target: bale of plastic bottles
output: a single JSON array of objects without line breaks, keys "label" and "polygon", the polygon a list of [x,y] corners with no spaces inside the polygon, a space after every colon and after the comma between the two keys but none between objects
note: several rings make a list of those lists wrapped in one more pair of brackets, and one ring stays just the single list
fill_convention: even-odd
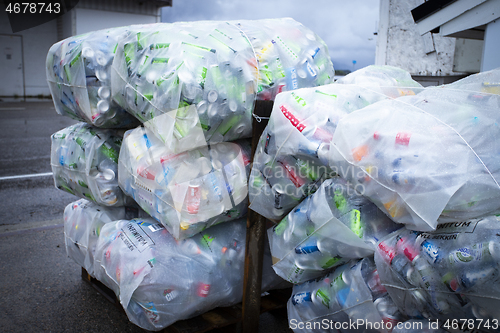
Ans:
[{"label": "bale of plastic bottles", "polygon": [[[500,245],[499,238],[500,222],[497,216],[459,222],[440,224],[437,230],[430,232],[411,231],[405,228],[395,232],[378,243],[375,259],[382,284],[386,287],[393,300],[404,313],[412,318],[439,319],[441,323],[453,324],[460,320],[471,320],[477,329],[489,331],[499,331],[498,320],[500,316],[500,291],[497,286],[500,280]],[[478,327],[480,321],[485,325]]]},{"label": "bale of plastic bottles", "polygon": [[364,187],[364,194],[395,221],[406,224],[411,229],[426,231],[435,229],[438,223],[455,222],[500,213],[500,174],[498,166],[500,162],[500,127],[496,124],[500,122],[498,109],[500,104],[500,69],[472,75],[450,84],[437,87],[428,87],[415,96],[406,96],[392,100],[381,101],[354,112],[341,119],[331,141],[330,150],[324,157],[332,168],[349,168],[353,170],[344,176],[355,185]]},{"label": "bale of plastic bottles", "polygon": [[353,188],[344,180],[340,178],[325,180],[318,191],[308,197],[296,207],[278,224],[268,230],[268,235],[273,262],[273,268],[279,276],[292,283],[300,283],[324,276],[330,268],[346,263],[352,259],[368,257],[373,255],[377,242],[387,235],[402,227],[393,222],[372,203]]},{"label": "bale of plastic bottles", "polygon": [[138,125],[139,121],[112,100],[111,75],[111,68],[117,43],[128,34],[128,27],[123,27],[98,31],[67,38],[54,44],[49,50],[46,60],[46,76],[57,113],[103,128],[131,128]]},{"label": "bale of plastic bottles", "polygon": [[[124,220],[106,224],[101,230],[95,254],[95,273],[97,278],[116,293],[131,322],[147,330],[158,331],[179,320],[194,317],[216,307],[232,305],[241,302],[243,289],[246,220],[242,219],[212,227],[188,239],[177,241],[163,226],[152,218]],[[269,254],[264,261],[262,291],[268,290],[282,285],[283,280],[276,276],[271,267],[271,260]]]},{"label": "bale of plastic bottles", "polygon": [[325,43],[310,30],[292,19],[271,19],[251,21],[216,21],[184,22],[130,27],[130,34],[119,42],[116,52],[112,75],[113,99],[148,126],[158,132],[158,137],[170,144],[183,140],[191,141],[193,149],[197,147],[190,137],[202,135],[204,141],[212,143],[250,137],[254,104],[255,99],[273,100],[278,92],[329,83],[333,80],[333,68]]},{"label": "bale of plastic bottles", "polygon": [[91,276],[94,276],[94,254],[100,231],[104,224],[123,219],[131,219],[139,216],[141,211],[135,207],[110,207],[100,206],[92,202],[85,199],[81,199],[67,205],[64,211],[64,228],[65,246],[68,257],[72,258],[75,262],[85,269]]},{"label": "bale of plastic bottles", "polygon": [[269,122],[260,139],[256,152],[249,182],[250,209],[272,220],[281,220],[294,207],[317,188],[323,180],[334,175],[344,176],[353,170],[347,166],[341,169],[327,160],[331,141],[340,120],[350,113],[382,100],[393,99],[401,96],[417,94],[423,89],[421,85],[411,79],[410,74],[404,70],[388,66],[369,66],[346,76],[335,83],[313,88],[305,88],[279,94],[275,101]]},{"label": "bale of plastic bottles", "polygon": [[398,323],[407,319],[399,310],[380,281],[377,270],[371,257],[360,260],[353,260],[336,268],[323,277],[293,286],[292,295],[287,304],[289,324],[291,329],[295,332],[390,332]]},{"label": "bale of plastic bottles", "polygon": [[118,131],[96,128],[84,123],[79,123],[58,131],[51,136],[51,166],[56,187],[67,192],[92,201],[104,206],[123,206],[131,201],[119,187],[117,174],[119,153],[123,134]]},{"label": "bale of plastic bottles", "polygon": [[[133,128],[138,124],[138,120],[160,131],[160,137],[166,142],[174,142],[201,133],[208,142],[232,141],[241,138],[248,138],[251,134],[251,118],[255,99],[273,100],[278,92],[305,87],[323,85],[333,81],[334,72],[326,44],[309,29],[290,18],[249,21],[210,21],[166,23],[128,26],[98,31],[65,39],[53,45],[49,51],[46,61],[46,74],[57,112],[102,128]],[[195,107],[195,113],[185,114],[183,108],[190,105]]]},{"label": "bale of plastic bottles", "polygon": [[215,224],[242,217],[247,212],[247,178],[250,166],[250,143],[244,139],[234,143],[226,142],[199,148],[176,154],[172,153],[158,138],[143,126],[125,133],[119,160],[118,176],[119,184],[126,194],[134,198],[141,208],[164,225],[176,239],[189,237]]}]

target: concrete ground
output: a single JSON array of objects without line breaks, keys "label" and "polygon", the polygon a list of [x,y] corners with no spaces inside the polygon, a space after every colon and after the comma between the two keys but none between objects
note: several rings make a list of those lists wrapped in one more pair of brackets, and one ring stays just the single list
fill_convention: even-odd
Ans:
[{"label": "concrete ground", "polygon": [[[129,322],[125,314],[115,307],[81,278],[81,268],[71,259],[67,257],[64,245],[63,224],[63,211],[65,206],[78,198],[55,188],[50,174],[50,134],[76,122],[71,119],[57,115],[51,101],[39,102],[0,102],[0,293],[2,300],[0,304],[0,326],[2,332],[144,332],[140,328]],[[288,327],[285,310],[261,315],[259,323],[259,332],[292,332]]]}]

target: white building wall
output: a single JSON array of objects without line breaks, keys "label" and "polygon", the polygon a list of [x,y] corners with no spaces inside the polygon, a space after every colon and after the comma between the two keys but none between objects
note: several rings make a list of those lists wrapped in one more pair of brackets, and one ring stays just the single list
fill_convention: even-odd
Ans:
[{"label": "white building wall", "polygon": [[159,22],[159,16],[155,15],[137,14],[118,12],[104,11],[80,8],[75,8],[76,32],[77,35],[98,30],[130,25],[137,24],[146,24]]},{"label": "white building wall", "polygon": [[73,9],[60,17],[61,23],[61,31],[59,31],[60,36],[60,40],[76,35],[76,14],[75,9]]},{"label": "white building wall", "polygon": [[500,67],[500,19],[499,19],[488,24],[485,31],[484,44],[483,54],[481,66],[481,71],[486,71],[494,69]]},{"label": "white building wall", "polygon": [[[45,66],[46,55],[49,49],[57,40],[57,29],[56,20],[51,21],[33,28],[29,29],[13,34],[9,22],[7,15],[4,11],[0,11],[0,34],[22,36],[23,65],[24,75],[24,88],[15,94],[22,97],[25,89],[26,96],[51,95],[46,81]],[[0,85],[9,85],[8,78],[1,78]],[[0,61],[5,61],[3,57],[0,57]]]},{"label": "white building wall", "polygon": [[[411,10],[424,2],[424,0],[380,0],[381,14],[377,41],[376,64],[383,65],[389,65],[405,69],[413,75],[428,76],[444,76],[462,74],[453,72],[453,62],[455,50],[455,38],[447,37],[443,37],[434,34],[420,35],[411,15]],[[384,13],[382,13],[382,9],[389,9]],[[383,15],[389,15],[385,18]]]},{"label": "white building wall", "polygon": [[23,31],[24,62],[25,76],[25,90],[27,96],[50,95],[50,92],[47,84],[45,68],[46,56],[51,46],[57,42],[57,28],[56,21],[54,20],[42,25]]}]

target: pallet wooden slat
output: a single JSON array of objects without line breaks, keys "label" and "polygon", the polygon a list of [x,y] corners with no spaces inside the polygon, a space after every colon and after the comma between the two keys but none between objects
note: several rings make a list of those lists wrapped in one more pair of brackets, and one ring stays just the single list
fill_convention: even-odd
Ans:
[{"label": "pallet wooden slat", "polygon": [[[245,255],[244,282],[243,299],[242,303],[243,307],[243,333],[253,333],[258,331],[259,319],[260,313],[262,269],[264,250],[264,244],[267,219],[255,212],[249,209],[247,215],[247,227]],[[272,110],[273,105],[273,101],[256,101],[254,111],[254,113],[257,117],[253,119],[252,130],[252,151],[251,156],[252,162],[261,135],[265,128]]]},{"label": "pallet wooden slat", "polygon": [[[181,320],[174,323],[160,332],[167,333],[199,333],[208,332],[215,329],[226,332],[236,332],[238,324],[244,327],[245,324],[242,323],[242,304],[241,303],[227,307],[221,307],[213,309],[193,318]],[[286,303],[291,293],[291,288],[274,290],[261,297],[259,295],[260,305],[259,314],[270,311],[286,308]],[[111,303],[117,307],[125,314],[123,308],[112,290],[107,287],[99,281],[91,276],[83,267],[82,269],[82,279],[88,283]]]}]

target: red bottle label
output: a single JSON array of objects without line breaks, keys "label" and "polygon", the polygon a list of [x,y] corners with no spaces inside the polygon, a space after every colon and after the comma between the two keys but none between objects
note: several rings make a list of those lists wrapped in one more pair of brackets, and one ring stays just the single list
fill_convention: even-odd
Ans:
[{"label": "red bottle label", "polygon": [[279,107],[285,117],[289,120],[291,124],[299,130],[299,132],[302,132],[306,127],[305,125],[300,123],[300,121],[284,106],[282,105]]},{"label": "red bottle label", "polygon": [[137,170],[138,175],[139,175],[144,178],[151,180],[153,180],[155,179],[155,175],[146,168],[142,166],[139,166]]},{"label": "red bottle label", "polygon": [[209,284],[199,283],[197,292],[198,296],[203,297],[207,297],[209,293],[210,287],[210,285]]},{"label": "red bottle label", "polygon": [[186,196],[186,202],[187,210],[189,214],[197,214],[199,210],[200,204],[200,190],[199,186],[189,186],[188,189]]},{"label": "red bottle label", "polygon": [[396,144],[408,146],[411,137],[411,133],[404,132],[401,132],[397,133],[395,141]]}]

